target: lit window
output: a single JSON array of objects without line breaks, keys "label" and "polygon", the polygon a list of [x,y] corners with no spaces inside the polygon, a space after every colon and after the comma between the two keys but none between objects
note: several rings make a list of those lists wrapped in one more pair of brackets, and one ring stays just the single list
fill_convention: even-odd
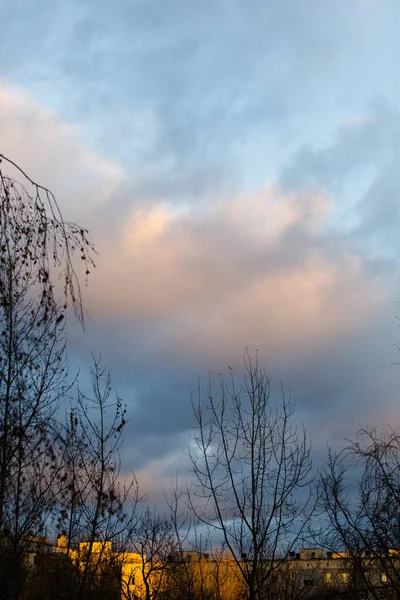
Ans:
[{"label": "lit window", "polygon": [[385,573],[381,573],[381,582],[386,583],[388,581],[387,574]]},{"label": "lit window", "polygon": [[325,582],[327,583],[331,583],[331,578],[332,580],[331,572],[330,574],[329,572],[325,574]]},{"label": "lit window", "polygon": [[344,583],[347,583],[349,581],[350,575],[348,572],[342,572],[341,574],[341,578]]}]

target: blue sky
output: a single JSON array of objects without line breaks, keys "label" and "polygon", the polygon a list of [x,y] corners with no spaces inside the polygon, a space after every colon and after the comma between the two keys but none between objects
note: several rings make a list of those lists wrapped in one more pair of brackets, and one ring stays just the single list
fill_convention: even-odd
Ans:
[{"label": "blue sky", "polygon": [[0,51],[0,111],[1,151],[54,191],[66,216],[88,226],[99,253],[98,266],[84,295],[90,317],[85,334],[73,328],[70,335],[71,365],[87,365],[89,349],[101,353],[130,412],[124,458],[127,469],[136,468],[145,488],[154,493],[184,463],[192,422],[189,391],[197,386],[197,377],[234,367],[241,375],[243,349],[257,350],[276,386],[281,381],[297,400],[298,415],[310,432],[317,463],[325,453],[327,444],[339,445],[344,436],[352,437],[360,424],[397,425],[400,371],[395,367],[399,292],[400,90],[397,62],[400,55],[400,4],[395,0],[200,0],[35,1],[1,2],[0,8],[3,27]]}]

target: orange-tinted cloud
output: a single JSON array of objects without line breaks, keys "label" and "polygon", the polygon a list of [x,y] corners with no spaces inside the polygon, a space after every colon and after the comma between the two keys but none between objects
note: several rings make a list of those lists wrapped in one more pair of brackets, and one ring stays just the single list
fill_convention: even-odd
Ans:
[{"label": "orange-tinted cloud", "polygon": [[[329,242],[328,226],[330,209],[335,200],[320,193],[285,194],[275,185],[269,185],[252,195],[235,197],[192,211],[172,209],[161,202],[148,208],[142,205],[132,209],[124,225],[117,245],[101,244],[101,268],[95,275],[88,293],[93,317],[110,318],[114,315],[124,316],[128,321],[159,321],[179,346],[207,352],[228,346],[241,350],[245,345],[268,348],[269,352],[284,352],[287,347],[316,344],[352,335],[366,323],[369,312],[382,300],[382,289],[377,278],[367,276],[361,259],[337,240]],[[328,239],[326,246],[320,242],[325,232]]]},{"label": "orange-tinted cloud", "polygon": [[[38,105],[29,95],[18,89],[3,85],[0,89],[0,110],[1,152],[15,162],[29,174],[31,178],[51,189],[55,194],[67,218],[78,220],[80,214],[88,215],[91,211],[107,203],[111,195],[120,184],[123,177],[123,172],[120,166],[88,150],[83,143],[80,130],[64,122],[54,113]],[[19,177],[17,173],[7,166],[7,172],[12,176]]]},{"label": "orange-tinted cloud", "polygon": [[[387,273],[387,265],[377,264],[364,246],[360,249],[332,224],[331,217],[339,201],[332,190],[328,193],[320,182],[317,190],[303,185],[289,187],[272,180],[256,192],[221,195],[211,187],[208,198],[195,204],[173,202],[157,188],[159,200],[146,201],[131,187],[121,166],[86,149],[79,132],[18,91],[2,88],[0,98],[0,126],[2,130],[2,152],[20,164],[28,173],[54,190],[65,214],[93,230],[94,241],[100,253],[85,296],[90,320],[85,334],[70,335],[70,353],[81,367],[87,357],[84,346],[103,356],[113,369],[116,387],[129,405],[131,418],[127,427],[128,463],[139,467],[145,486],[154,490],[180,460],[176,450],[186,446],[192,421],[190,406],[190,388],[196,385],[197,374],[239,365],[244,347],[259,348],[261,362],[279,368],[279,377],[300,396],[299,412],[310,417],[318,446],[334,435],[341,436],[344,407],[353,420],[347,423],[354,430],[365,419],[379,394],[386,397],[383,405],[390,407],[397,390],[388,376],[387,324],[392,315],[390,291],[394,286]],[[383,322],[385,335],[379,338]]]}]

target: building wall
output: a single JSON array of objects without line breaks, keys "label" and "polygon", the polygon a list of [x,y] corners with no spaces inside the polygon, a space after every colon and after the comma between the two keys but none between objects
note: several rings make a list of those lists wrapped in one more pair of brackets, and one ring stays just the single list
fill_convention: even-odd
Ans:
[{"label": "building wall", "polygon": [[[32,569],[38,568],[46,555],[53,558],[61,554],[81,570],[88,562],[88,552],[92,551],[89,559],[93,574],[97,568],[99,575],[112,566],[122,600],[146,599],[145,578],[149,582],[151,598],[156,591],[162,594],[175,589],[177,595],[195,598],[217,598],[221,600],[232,600],[245,597],[245,586],[238,566],[231,556],[222,553],[213,555],[190,552],[185,553],[179,560],[148,564],[145,556],[131,552],[114,552],[111,542],[82,542],[78,548],[67,549],[66,538],[60,537],[56,547],[50,545],[47,540],[33,540],[26,564]],[[367,588],[374,588],[376,597],[397,598],[391,585],[387,564],[396,572],[400,571],[400,553],[394,550],[387,554],[385,568],[380,558],[366,555],[359,557],[361,568],[355,572],[351,558],[344,553],[326,553],[320,548],[302,548],[299,553],[285,560],[268,563],[272,568],[266,596],[276,599],[320,598],[329,596],[329,592],[347,592],[350,599],[352,589],[360,590],[358,597],[368,598],[373,597]],[[46,565],[51,563],[46,558]]]}]

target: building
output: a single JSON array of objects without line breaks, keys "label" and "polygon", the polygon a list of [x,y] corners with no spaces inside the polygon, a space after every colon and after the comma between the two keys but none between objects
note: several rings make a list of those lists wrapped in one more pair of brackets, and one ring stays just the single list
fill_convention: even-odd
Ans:
[{"label": "building", "polygon": [[[81,575],[87,572],[91,585],[101,590],[101,598],[116,598],[123,600],[144,600],[176,591],[178,596],[185,586],[188,597],[199,598],[210,597],[217,588],[220,600],[233,600],[244,595],[245,587],[238,566],[233,557],[221,552],[210,554],[188,551],[164,561],[147,562],[146,557],[136,553],[114,551],[110,541],[98,542],[82,542],[75,548],[67,548],[65,537],[60,537],[56,546],[50,544],[46,538],[34,538],[29,541],[27,556],[27,564],[32,573],[59,573],[68,574],[72,568]],[[301,549],[297,554],[293,552],[286,558],[272,562],[265,561],[269,571],[265,597],[288,600],[337,598],[349,600],[369,600],[373,598],[392,600],[399,598],[400,580],[400,551],[390,550],[383,555],[369,552],[353,555],[310,547]],[[242,556],[241,563],[250,562],[247,556]]]}]

